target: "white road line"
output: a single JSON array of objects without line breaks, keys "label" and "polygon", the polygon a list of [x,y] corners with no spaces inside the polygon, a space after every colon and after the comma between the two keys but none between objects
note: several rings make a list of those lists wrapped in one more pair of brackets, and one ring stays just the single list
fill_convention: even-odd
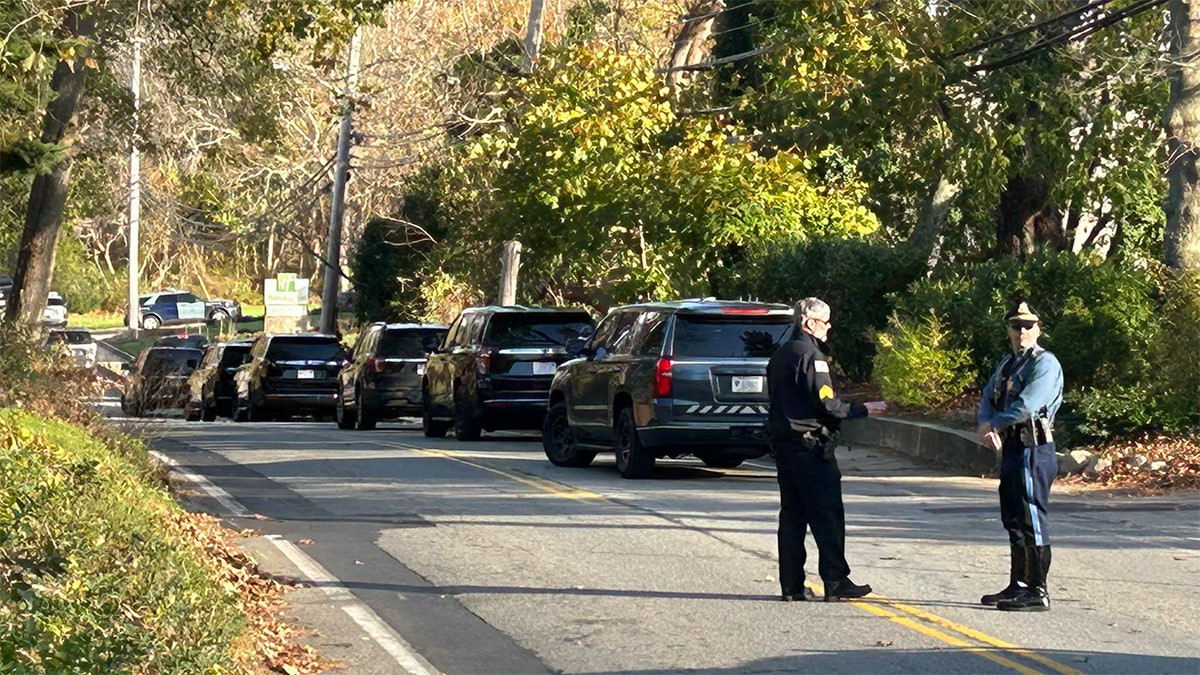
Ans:
[{"label": "white road line", "polygon": [[213,484],[205,478],[180,465],[170,457],[158,451],[151,451],[150,454],[158,461],[171,467],[171,470],[176,472],[214,499],[224,507],[233,515],[237,517],[247,518],[252,517],[253,513],[234,500],[230,495]]},{"label": "white road line", "polygon": [[[344,612],[395,660],[405,673],[412,675],[438,675],[439,671],[418,653],[366,605],[360,601],[334,577],[317,562],[293,544],[278,535],[266,535],[267,539],[301,571],[309,580],[320,587],[330,599],[339,604]],[[175,460],[158,451],[150,451],[152,457],[166,465],[213,498],[237,517],[252,517],[252,513],[226,492],[203,477],[178,464]]]},{"label": "white road line", "polygon": [[341,604],[341,608],[373,639],[390,654],[405,671],[413,675],[436,675],[439,671],[418,654],[413,648],[389,627],[367,606],[359,601],[317,562],[292,543],[277,535],[267,535],[268,539],[272,541],[281,552],[293,562],[309,580],[317,584],[331,599]]}]

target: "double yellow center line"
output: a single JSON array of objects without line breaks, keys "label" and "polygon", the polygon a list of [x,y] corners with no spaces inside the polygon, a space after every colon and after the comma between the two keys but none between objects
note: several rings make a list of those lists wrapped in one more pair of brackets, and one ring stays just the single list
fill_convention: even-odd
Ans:
[{"label": "double yellow center line", "polygon": [[[873,593],[869,598],[846,601],[860,609],[886,619],[955,647],[971,652],[1011,670],[1027,675],[1039,675],[1044,672],[1030,666],[1027,662],[1034,662],[1062,675],[1084,675],[1080,671],[1045,656],[936,615]],[[403,448],[467,465],[508,479],[554,496],[579,501],[610,501],[600,494],[578,489],[550,480],[489,466],[463,457],[455,452],[429,449],[405,444]],[[823,589],[809,586],[820,598]]]}]

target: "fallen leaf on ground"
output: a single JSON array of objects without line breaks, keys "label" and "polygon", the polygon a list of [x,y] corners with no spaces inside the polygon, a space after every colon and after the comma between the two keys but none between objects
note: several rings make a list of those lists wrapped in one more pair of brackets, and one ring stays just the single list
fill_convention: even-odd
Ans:
[{"label": "fallen leaf on ground", "polygon": [[300,545],[310,545],[314,543],[313,539],[305,538],[297,541],[296,543]]},{"label": "fallen leaf on ground", "polygon": [[876,642],[876,646],[883,647],[888,647],[893,645],[893,641],[887,640],[881,640]]}]

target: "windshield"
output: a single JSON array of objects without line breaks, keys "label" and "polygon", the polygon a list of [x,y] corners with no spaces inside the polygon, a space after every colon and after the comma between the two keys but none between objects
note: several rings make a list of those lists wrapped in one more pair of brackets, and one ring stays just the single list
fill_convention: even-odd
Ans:
[{"label": "windshield", "polygon": [[677,316],[673,345],[673,355],[684,357],[727,358],[769,358],[776,347],[783,343],[791,334],[792,318],[785,315],[754,320],[743,317],[728,317],[720,315],[681,315]]},{"label": "windshield", "polygon": [[592,327],[592,321],[587,314],[497,314],[492,317],[487,345],[503,348],[562,346],[579,335],[585,330]]},{"label": "windshield", "polygon": [[442,341],[446,333],[446,329],[430,328],[426,329],[406,329],[388,330],[382,335],[377,351],[377,356],[399,358],[420,358],[436,350]]},{"label": "windshield", "polygon": [[148,354],[142,371],[148,375],[186,374],[194,370],[197,366],[203,354],[201,350],[193,349],[175,349],[155,349]]},{"label": "windshield", "polygon": [[294,337],[276,337],[272,339],[266,353],[266,359],[276,361],[340,361],[344,355],[341,345],[335,337],[308,337],[296,336]]}]

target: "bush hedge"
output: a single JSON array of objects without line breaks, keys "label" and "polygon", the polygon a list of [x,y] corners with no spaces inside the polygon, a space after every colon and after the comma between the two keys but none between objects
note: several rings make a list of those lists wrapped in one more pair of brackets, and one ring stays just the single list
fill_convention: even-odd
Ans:
[{"label": "bush hedge", "polygon": [[13,408],[0,410],[0,463],[6,475],[0,486],[0,672],[115,672],[204,673],[229,672],[238,663],[231,646],[242,632],[244,619],[234,594],[221,586],[214,571],[204,564],[179,525],[180,510],[163,490],[146,481],[145,471],[80,428]]},{"label": "bush hedge", "polygon": [[918,325],[932,311],[947,322],[950,345],[970,352],[968,371],[980,385],[1009,348],[1002,317],[1015,298],[1026,298],[1039,313],[1043,323],[1042,344],[1055,353],[1063,367],[1066,392],[1060,418],[1074,439],[1089,440],[1130,435],[1149,430],[1183,432],[1195,424],[1200,405],[1200,321],[1200,292],[1194,275],[1172,275],[1151,261],[1119,258],[1098,263],[1073,254],[1044,252],[1025,260],[1003,259],[941,269],[893,297],[898,323],[908,326]]},{"label": "bush hedge", "polygon": [[829,342],[835,359],[849,377],[857,381],[870,379],[875,348],[875,334],[886,327],[895,297],[925,272],[925,259],[905,249],[893,247],[887,243],[861,239],[796,239],[765,242],[747,252],[743,279],[734,294],[774,302],[793,303],[805,297],[819,297],[831,306],[833,327]]}]

